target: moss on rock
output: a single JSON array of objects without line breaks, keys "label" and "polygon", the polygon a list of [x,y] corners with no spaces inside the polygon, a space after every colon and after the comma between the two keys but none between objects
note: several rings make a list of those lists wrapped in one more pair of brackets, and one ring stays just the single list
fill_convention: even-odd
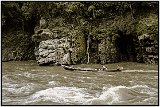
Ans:
[{"label": "moss on rock", "polygon": [[71,40],[71,46],[73,50],[71,54],[71,58],[74,65],[76,63],[81,63],[85,61],[86,53],[86,43],[85,36],[82,31],[78,30],[72,30],[71,34],[70,32]]}]

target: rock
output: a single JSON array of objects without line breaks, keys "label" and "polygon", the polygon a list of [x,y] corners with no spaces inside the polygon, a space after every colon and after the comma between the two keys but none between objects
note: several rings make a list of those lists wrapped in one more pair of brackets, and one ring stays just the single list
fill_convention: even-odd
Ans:
[{"label": "rock", "polygon": [[48,46],[44,44],[40,44],[39,47],[41,49],[47,49]]},{"label": "rock", "polygon": [[49,52],[48,50],[44,50],[44,51],[39,52],[39,55],[44,58],[48,56]]},{"label": "rock", "polygon": [[39,47],[39,52],[41,52],[45,50],[46,49],[40,48]]},{"label": "rock", "polygon": [[159,43],[155,42],[156,41],[151,39],[153,39],[152,36],[154,35],[144,34],[138,37],[139,39],[139,45],[140,43],[139,47],[138,51],[139,50],[137,54],[137,61],[139,62],[143,62],[149,64],[154,64],[158,63],[156,56],[158,55],[158,47],[155,46]]},{"label": "rock", "polygon": [[38,29],[38,30],[34,32],[36,33],[32,36],[32,40],[35,42],[39,42],[43,41],[54,38],[54,36],[52,32],[48,29]]},{"label": "rock", "polygon": [[54,50],[48,50],[48,53],[52,53],[56,51]]},{"label": "rock", "polygon": [[54,45],[48,45],[48,49],[51,50],[53,50],[57,47]]},{"label": "rock", "polygon": [[62,64],[70,65],[71,64],[70,53],[68,53],[64,55],[62,60]]},{"label": "rock", "polygon": [[47,57],[47,58],[51,58],[54,64],[55,61],[56,63],[56,53],[50,53]]},{"label": "rock", "polygon": [[116,46],[111,41],[109,37],[105,38],[104,37],[101,41],[100,39],[100,43],[98,43],[98,57],[101,64],[111,63],[116,62],[118,62],[119,59],[117,57],[118,55]]},{"label": "rock", "polygon": [[74,31],[70,32],[71,37],[72,36],[71,42],[72,46],[71,44],[72,49],[71,56],[71,60],[73,64],[81,63],[85,63],[86,61],[86,57],[85,59],[86,55],[86,48],[85,35],[83,34],[84,33],[78,30],[72,30]]},{"label": "rock", "polygon": [[15,60],[19,58],[21,58],[21,56],[18,56],[20,55],[16,53],[18,52],[10,48],[4,48],[6,49],[2,50],[2,62],[5,62]]},{"label": "rock", "polygon": [[[71,62],[74,64],[81,62],[83,62],[84,64],[86,51],[85,37],[84,33],[78,29],[78,31],[76,27],[76,30],[71,30],[65,27],[56,27],[58,28],[48,27],[52,30],[46,29],[40,29],[39,27],[35,27],[35,33],[32,37],[32,40],[38,44],[36,47],[38,48],[35,53],[36,57],[38,63],[42,65],[45,63],[51,63],[60,65],[61,64],[71,64]],[[48,58],[50,58],[53,60],[49,62]],[[71,52],[70,54],[69,56],[69,52]],[[46,59],[44,59],[45,57]]]},{"label": "rock", "polygon": [[151,36],[147,34],[143,34],[143,35],[138,36],[139,41],[142,40],[146,39],[150,37]]},{"label": "rock", "polygon": [[45,17],[41,17],[40,22],[40,28],[46,28],[47,27],[47,23],[45,19],[43,18]]},{"label": "rock", "polygon": [[58,39],[51,39],[43,41],[42,40],[39,44],[39,46],[36,52],[35,53],[36,57],[37,56],[36,58],[39,65],[54,64],[60,64],[58,65],[65,64],[72,64],[70,63],[71,61],[70,56],[68,54],[70,46],[70,42],[69,44],[68,39],[63,37],[64,38]]},{"label": "rock", "polygon": [[47,60],[49,59],[43,58],[41,58],[41,59],[37,61],[39,65],[49,65],[51,63]]}]

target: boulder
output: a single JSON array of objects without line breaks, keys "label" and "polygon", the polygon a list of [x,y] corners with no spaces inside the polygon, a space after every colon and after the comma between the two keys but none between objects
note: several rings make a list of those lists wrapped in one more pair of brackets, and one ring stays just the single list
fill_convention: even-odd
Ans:
[{"label": "boulder", "polygon": [[69,65],[71,64],[70,53],[66,53],[63,57],[62,62],[62,64],[66,64]]},{"label": "boulder", "polygon": [[70,63],[71,61],[69,53],[70,43],[68,42],[68,38],[62,38],[60,39],[51,39],[43,41],[42,40],[39,44],[39,46],[36,52],[35,53],[37,61],[39,65],[54,64],[59,64],[57,65],[66,64],[72,64]]},{"label": "boulder", "polygon": [[44,50],[44,51],[39,52],[39,56],[43,57],[44,58],[48,56],[49,52],[48,50]]}]

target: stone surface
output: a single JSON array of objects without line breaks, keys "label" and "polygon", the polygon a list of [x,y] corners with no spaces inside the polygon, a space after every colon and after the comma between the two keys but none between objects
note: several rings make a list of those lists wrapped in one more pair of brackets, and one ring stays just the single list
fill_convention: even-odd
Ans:
[{"label": "stone surface", "polygon": [[35,53],[36,59],[39,65],[54,64],[58,65],[65,64],[75,64],[80,63],[85,61],[85,54],[86,49],[85,40],[84,34],[81,31],[77,30],[71,30],[73,31],[68,33],[64,31],[64,28],[60,30],[61,29],[51,29],[53,30],[46,29],[38,29],[38,27],[36,27],[35,33],[32,37],[32,40],[38,45],[36,45],[34,53]]},{"label": "stone surface", "polygon": [[71,63],[70,55],[69,51],[66,51],[70,48],[69,41],[68,43],[67,38],[63,38],[59,39],[50,39],[45,41],[41,41],[39,44],[39,46],[36,52],[35,51],[37,61],[39,65],[52,64],[57,64],[59,65],[64,64],[71,64],[70,61]]},{"label": "stone surface", "polygon": [[[147,63],[157,63],[158,48],[158,44],[157,35],[152,30],[148,31],[147,29],[138,29],[141,34],[136,34],[125,33],[127,32],[120,29],[117,31],[108,31],[107,25],[105,28],[106,23],[102,23],[105,25],[98,27],[97,25],[97,28],[92,30],[97,30],[95,33],[91,34],[86,31],[85,32],[81,30],[82,29],[77,27],[73,28],[69,28],[62,26],[58,26],[54,25],[47,28],[43,29],[38,28],[38,26],[35,30],[35,33],[32,38],[32,40],[36,42],[37,44],[35,48],[35,54],[37,61],[40,65],[47,64],[59,64],[57,65],[66,64],[71,64],[86,63],[87,61],[87,46],[88,34],[90,34],[90,39],[89,37],[90,42],[89,45],[90,63],[98,63],[102,64],[111,63],[122,61],[135,61]],[[139,28],[141,28],[142,23],[138,23]],[[98,31],[97,29],[106,29]]]},{"label": "stone surface", "polygon": [[117,51],[118,51],[114,43],[115,42],[111,42],[112,40],[111,39],[113,38],[106,37],[108,38],[101,39],[99,44],[98,45],[98,55],[100,63],[103,64],[109,63],[118,62],[118,60],[117,55],[118,57]]},{"label": "stone surface", "polygon": [[71,60],[72,64],[85,63],[86,59],[86,48],[85,35],[79,30],[74,30],[70,33],[71,39],[71,46],[70,50],[72,50],[71,55]]},{"label": "stone surface", "polygon": [[144,34],[142,35],[141,35],[137,38],[139,38],[139,45],[140,43],[139,47],[139,51],[137,55],[137,60],[140,62],[142,62],[150,64],[157,64],[158,62],[158,49],[157,44],[158,46],[158,40],[152,40],[152,39],[154,35]]},{"label": "stone surface", "polygon": [[6,49],[2,50],[2,62],[10,61],[15,60],[21,60],[22,58],[23,53],[19,52],[19,50],[8,48],[4,48]]},{"label": "stone surface", "polygon": [[36,33],[32,36],[32,40],[36,42],[40,42],[43,41],[54,38],[54,36],[52,32],[48,29],[38,29],[34,32]]}]

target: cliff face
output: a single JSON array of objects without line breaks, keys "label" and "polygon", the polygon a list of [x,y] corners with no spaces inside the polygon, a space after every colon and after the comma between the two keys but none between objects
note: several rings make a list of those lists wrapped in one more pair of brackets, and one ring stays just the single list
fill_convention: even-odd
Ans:
[{"label": "cliff face", "polygon": [[[26,12],[23,17],[28,17],[23,21],[18,21],[21,25],[15,29],[11,30],[5,30],[8,25],[4,21],[4,25],[2,27],[5,32],[3,32],[2,41],[2,61],[15,60],[23,60],[36,59],[39,65],[57,64],[55,65],[64,64],[92,63],[97,63],[102,64],[118,62],[123,61],[134,61],[138,62],[155,64],[158,63],[158,17],[157,4],[148,2],[147,3],[137,2],[102,2],[104,3],[98,2],[73,2],[75,3],[69,2],[56,2],[58,3],[47,2],[45,5],[41,3],[27,2],[29,3],[21,3],[23,4],[21,8],[23,12]],[[6,22],[10,20],[4,18]],[[50,5],[53,8],[49,8]],[[19,33],[17,32],[22,31]]]},{"label": "cliff face", "polygon": [[[134,61],[154,64],[158,63],[158,29],[156,28],[158,19],[156,14],[151,13],[146,16],[148,17],[143,17],[139,18],[138,23],[135,25],[137,34],[135,34],[132,32],[126,31],[129,29],[119,29],[107,34],[105,29],[109,29],[110,25],[107,24],[111,23],[106,20],[99,24],[99,26],[94,28],[96,32],[90,36],[89,45],[90,63],[98,63],[102,64],[118,62],[123,61]],[[86,43],[88,38],[86,34],[79,29],[68,29],[67,31],[63,30],[68,28],[59,29],[61,28],[57,26],[55,27],[47,27],[38,31],[36,31],[32,38],[33,38],[33,40],[39,44],[36,48],[38,51],[35,52],[36,57],[37,55],[37,60],[40,65],[47,64],[69,64],[86,63],[87,61],[87,56],[86,51],[87,47]],[[39,34],[36,32],[40,32]],[[55,47],[53,48],[50,47]]]},{"label": "cliff face", "polygon": [[141,62],[150,63],[154,63],[152,64],[158,63],[158,38],[159,40],[158,33],[158,27],[157,29],[158,25],[158,16],[152,13],[151,13],[146,17],[144,17],[140,19],[137,25],[137,32],[141,35],[138,35],[138,42],[139,44],[137,48],[138,48],[137,60]]},{"label": "cliff face", "polygon": [[[37,45],[35,48],[35,53],[36,59],[39,65],[43,65],[54,64],[58,65],[63,64],[71,64],[84,63],[83,59],[81,59],[85,57],[85,50],[86,50],[84,34],[81,32],[77,30],[66,32],[64,30],[60,29],[55,29],[55,28],[50,30],[47,28],[43,29],[39,29],[32,37],[32,39]],[[38,33],[39,32],[41,33]],[[70,32],[72,33],[69,33]]]}]

